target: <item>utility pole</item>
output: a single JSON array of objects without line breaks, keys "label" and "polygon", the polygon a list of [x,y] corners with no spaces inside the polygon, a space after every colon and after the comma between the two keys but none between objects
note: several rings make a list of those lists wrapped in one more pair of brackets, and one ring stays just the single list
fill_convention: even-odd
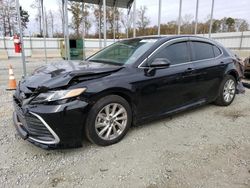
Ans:
[{"label": "utility pole", "polygon": [[135,39],[136,35],[136,0],[134,0],[133,11],[133,36]]},{"label": "utility pole", "polygon": [[69,31],[68,27],[69,29],[68,22],[68,0],[65,0],[64,4],[65,3],[64,9],[65,13],[65,30],[66,42],[65,47],[67,48],[66,52],[67,58],[67,60],[70,60],[70,53],[69,38]]},{"label": "utility pole", "polygon": [[182,5],[182,0],[180,0],[179,7],[179,12],[178,25],[178,35],[180,35],[181,29],[181,19]]},{"label": "utility pole", "polygon": [[16,0],[16,7],[18,18],[18,23],[20,36],[21,48],[21,53],[23,68],[23,76],[26,76],[27,72],[26,71],[25,54],[24,50],[23,37],[21,22],[20,9],[19,0]]},{"label": "utility pole", "polygon": [[85,3],[82,3],[82,9],[83,23],[83,33],[82,37],[83,43],[83,54],[85,60],[85,44],[86,30],[86,23],[85,8]]},{"label": "utility pole", "polygon": [[160,37],[161,32],[160,34],[161,26],[161,24],[160,26],[161,22],[161,8],[162,4],[161,0],[159,0],[159,4],[158,7],[159,5],[158,10],[158,34]]},{"label": "utility pole", "polygon": [[195,23],[195,36],[197,34],[198,20],[198,12],[199,4],[199,0],[197,0],[196,5],[196,10]]},{"label": "utility pole", "polygon": [[115,11],[116,12],[115,6],[114,4],[113,11],[113,39],[115,43],[115,37],[116,39],[115,35],[116,37],[116,30],[115,32],[116,28],[116,19],[115,21],[116,17]]},{"label": "utility pole", "polygon": [[104,33],[104,47],[108,46],[107,45],[107,35],[106,30],[107,32],[106,24],[107,26],[106,19],[106,0],[103,0],[103,8],[104,14],[103,12],[104,20],[104,27],[103,31]]},{"label": "utility pole", "polygon": [[213,22],[213,18],[214,6],[214,0],[212,0],[212,6],[211,10],[210,21],[209,34],[209,38],[211,38],[212,26]]},{"label": "utility pole", "polygon": [[44,43],[44,47],[45,59],[46,65],[47,63],[47,53],[46,38],[46,34],[47,28],[46,27],[45,20],[44,9],[43,0],[40,0],[41,4],[42,14],[43,30],[43,35]]}]

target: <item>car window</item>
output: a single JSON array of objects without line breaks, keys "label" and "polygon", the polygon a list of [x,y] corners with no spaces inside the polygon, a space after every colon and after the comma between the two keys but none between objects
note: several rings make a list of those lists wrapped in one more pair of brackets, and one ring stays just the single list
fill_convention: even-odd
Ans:
[{"label": "car window", "polygon": [[162,49],[153,57],[151,62],[155,59],[160,58],[164,58],[168,59],[171,63],[172,64],[178,64],[186,62],[190,61],[189,60],[189,54],[187,44],[186,42],[178,42],[180,43],[175,43]]},{"label": "car window", "polygon": [[220,49],[216,46],[213,46],[213,49],[215,57],[219,56],[221,53]]},{"label": "car window", "polygon": [[208,43],[202,42],[194,42],[193,40],[192,45],[194,53],[192,54],[194,54],[193,61],[201,60],[206,59],[214,58],[214,54],[213,45]]}]

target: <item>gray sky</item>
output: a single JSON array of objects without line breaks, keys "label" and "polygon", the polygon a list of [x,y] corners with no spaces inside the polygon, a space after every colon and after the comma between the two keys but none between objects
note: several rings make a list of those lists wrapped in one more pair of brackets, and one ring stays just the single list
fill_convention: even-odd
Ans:
[{"label": "gray sky", "polygon": [[[214,18],[219,19],[225,17],[229,17],[241,18],[246,19],[250,24],[250,0],[215,0],[214,14]],[[177,19],[178,15],[179,4],[179,0],[162,0],[162,23]],[[147,1],[143,0],[137,0],[137,8],[144,5],[148,8],[147,15],[150,19],[151,22],[150,25],[157,25],[158,7],[158,0],[151,0]],[[30,22],[29,27],[31,30],[31,32],[37,31],[34,19],[36,12],[37,11],[29,7],[32,4],[33,0],[20,0],[20,4],[23,8],[29,12],[30,16]],[[212,0],[199,0],[199,20],[204,21],[211,12],[211,6]],[[182,12],[182,16],[189,14],[195,15],[196,0],[183,0]],[[57,5],[56,0],[44,0],[44,4],[47,10],[51,10],[57,13],[57,9],[58,9]]]}]

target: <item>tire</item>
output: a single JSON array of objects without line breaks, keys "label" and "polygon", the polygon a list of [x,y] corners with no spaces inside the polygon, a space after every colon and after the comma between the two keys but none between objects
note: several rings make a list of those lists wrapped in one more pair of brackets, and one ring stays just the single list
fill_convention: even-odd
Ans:
[{"label": "tire", "polygon": [[[219,93],[217,99],[215,100],[215,104],[221,106],[227,106],[231,104],[234,100],[236,93],[236,80],[233,76],[229,75],[226,75],[221,84],[219,89]],[[232,89],[226,88],[229,83],[233,84],[231,88]],[[228,98],[226,97],[227,93],[228,91]]]},{"label": "tire", "polygon": [[85,130],[86,136],[90,142],[102,146],[106,146],[114,144],[118,142],[125,136],[129,129],[132,121],[132,113],[131,108],[128,102],[123,98],[119,96],[115,95],[109,95],[98,100],[93,106],[90,110],[86,121]]}]

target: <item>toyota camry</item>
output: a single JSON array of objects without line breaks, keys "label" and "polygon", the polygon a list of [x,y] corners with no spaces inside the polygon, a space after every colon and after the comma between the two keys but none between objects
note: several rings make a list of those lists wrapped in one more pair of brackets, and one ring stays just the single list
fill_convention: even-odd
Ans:
[{"label": "toyota camry", "polygon": [[210,103],[226,107],[234,101],[239,76],[235,67],[236,60],[226,48],[214,41],[206,38],[191,36],[165,36],[163,37],[144,37],[122,40],[115,43],[103,49],[85,60],[80,62],[72,61],[65,61],[48,64],[37,69],[30,75],[21,80],[13,96],[14,106],[13,120],[16,128],[21,137],[43,148],[80,147],[85,137],[91,142],[98,145],[105,146],[119,142],[126,134],[131,126],[161,117],[172,115],[176,113]]}]

